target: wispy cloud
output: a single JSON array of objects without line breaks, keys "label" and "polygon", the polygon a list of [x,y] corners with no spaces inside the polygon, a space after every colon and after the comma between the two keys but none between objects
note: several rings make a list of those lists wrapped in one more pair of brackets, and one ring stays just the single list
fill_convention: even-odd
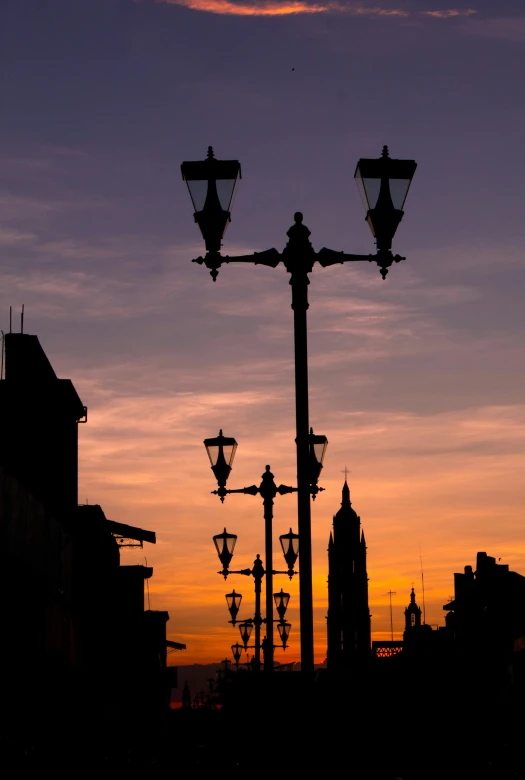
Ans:
[{"label": "wispy cloud", "polygon": [[253,16],[282,16],[306,13],[310,14],[326,12],[337,6],[337,4],[311,4],[307,2],[294,1],[290,2],[272,2],[252,4],[231,2],[230,0],[156,0],[161,3],[180,5],[195,10],[224,15]]},{"label": "wispy cloud", "polygon": [[277,17],[304,14],[339,13],[357,16],[394,17],[405,18],[414,15],[422,15],[435,18],[449,18],[472,15],[477,12],[473,9],[453,9],[417,12],[414,14],[409,11],[398,8],[385,8],[378,6],[357,5],[330,1],[321,3],[304,0],[268,0],[268,2],[236,2],[232,0],[156,0],[157,3],[170,4],[183,6],[193,10],[223,15]]},{"label": "wispy cloud", "polygon": [[446,10],[434,10],[425,11],[421,12],[422,15],[434,18],[438,18],[442,19],[458,17],[466,17],[471,16],[477,13],[475,9],[448,9]]}]

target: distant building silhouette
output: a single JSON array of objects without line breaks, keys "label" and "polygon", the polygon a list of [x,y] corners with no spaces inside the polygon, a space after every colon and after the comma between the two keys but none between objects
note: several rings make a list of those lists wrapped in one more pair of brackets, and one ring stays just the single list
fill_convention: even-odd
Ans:
[{"label": "distant building silhouette", "polygon": [[333,519],[333,530],[330,534],[328,549],[328,603],[327,626],[327,669],[331,671],[350,669],[358,662],[370,657],[370,613],[368,603],[368,583],[366,559],[366,544],[359,517],[351,505],[349,488],[346,479],[342,491],[342,500],[341,507]]},{"label": "distant building silhouette", "polygon": [[416,599],[414,588],[412,587],[410,598],[410,603],[405,610],[405,630],[404,639],[406,639],[407,633],[413,630],[418,630],[421,626],[421,610],[417,604],[415,599]]},{"label": "distant building silhouette", "polygon": [[405,628],[403,636],[403,652],[405,656],[409,655],[413,657],[429,657],[444,652],[445,644],[447,638],[442,634],[443,629],[433,630],[431,626],[421,622],[422,611],[416,602],[416,596],[414,588],[412,586],[410,597],[410,602],[405,611]]}]

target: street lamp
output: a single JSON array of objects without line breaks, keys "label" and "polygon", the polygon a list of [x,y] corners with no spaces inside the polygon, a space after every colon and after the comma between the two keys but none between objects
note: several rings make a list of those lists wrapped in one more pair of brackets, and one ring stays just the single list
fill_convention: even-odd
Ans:
[{"label": "street lamp", "polygon": [[[237,536],[229,533],[224,529],[223,533],[214,536],[213,540],[223,568],[219,573],[226,579],[230,574],[239,574],[247,576],[253,576],[255,593],[255,612],[252,618],[238,622],[237,617],[242,600],[242,595],[234,590],[226,595],[227,606],[231,616],[231,622],[234,626],[238,623],[241,639],[246,651],[254,627],[255,635],[253,648],[255,649],[252,665],[254,671],[259,672],[261,659],[260,654],[262,649],[264,653],[265,668],[273,670],[273,643],[270,650],[269,644],[273,641],[273,609],[267,612],[266,619],[261,616],[261,586],[263,577],[268,574],[264,567],[259,555],[257,555],[252,567],[236,571],[229,570],[228,566],[231,561]],[[290,596],[281,589],[280,593],[273,594],[279,616],[278,627],[284,623],[284,619]],[[261,627],[262,623],[266,623],[267,633],[265,640],[261,642]],[[282,641],[284,650],[290,629]],[[281,629],[279,631],[282,640]]]},{"label": "street lamp", "polygon": [[284,619],[290,597],[290,593],[284,593],[282,587],[279,593],[273,594],[276,606],[277,612],[282,623]]},{"label": "street lamp", "polygon": [[[301,578],[300,584],[301,667],[306,674],[313,673],[314,656],[313,651],[312,555],[311,542],[311,483],[309,474],[310,460],[307,343],[308,276],[316,262],[325,267],[346,262],[375,262],[379,267],[383,280],[392,264],[406,259],[391,252],[392,240],[403,215],[403,208],[408,190],[417,166],[415,161],[391,159],[385,145],[380,159],[361,159],[356,166],[355,177],[367,211],[366,218],[376,241],[377,251],[375,255],[356,255],[324,248],[316,252],[309,241],[310,231],[303,223],[303,213],[295,212],[293,226],[287,231],[288,243],[281,253],[275,249],[232,257],[220,255],[221,241],[231,216],[230,211],[235,188],[240,177],[239,161],[216,161],[210,146],[206,161],[184,162],[181,167],[183,178],[188,184],[194,208],[194,217],[200,228],[206,244],[206,255],[193,261],[207,266],[215,282],[222,264],[233,262],[259,264],[274,268],[282,261],[290,276],[294,322],[298,521],[301,542],[300,561]],[[224,188],[222,201],[218,192]]]},{"label": "street lamp", "polygon": [[230,613],[232,619],[231,621],[234,626],[235,624],[237,615],[239,611],[242,598],[242,594],[237,594],[234,589],[230,594],[226,594],[226,598],[228,609]]},{"label": "street lamp", "polygon": [[224,527],[223,533],[213,536],[213,540],[221,563],[223,566],[223,573],[225,580],[227,576],[228,567],[232,557],[237,539],[236,534],[229,534]]},{"label": "street lamp", "polygon": [[[377,245],[379,253],[388,253],[391,249],[393,237],[403,216],[403,207],[417,164],[411,160],[396,160],[389,157],[388,147],[384,145],[381,158],[377,159],[360,159],[356,167],[355,178],[359,190],[367,213],[366,218]],[[385,270],[383,278],[387,275]]]},{"label": "street lamp", "polygon": [[221,429],[217,437],[205,439],[204,443],[211,465],[212,470],[217,480],[219,487],[218,493],[223,503],[225,492],[225,486],[232,467],[235,454],[238,445],[235,439],[230,437],[224,437]]},{"label": "street lamp", "polygon": [[325,490],[317,485],[322,468],[328,442],[327,437],[323,435],[315,435],[312,428],[310,428],[309,443],[309,471],[310,491],[312,495],[312,499],[315,500],[318,491]]},{"label": "street lamp", "polygon": [[243,645],[241,645],[237,642],[231,646],[232,652],[235,660],[236,666],[237,670],[238,668],[243,648]]},{"label": "street lamp", "polygon": [[250,621],[244,621],[239,624],[239,629],[244,649],[247,650],[249,642],[253,628],[253,623],[250,619]]},{"label": "street lamp", "polygon": [[211,145],[205,161],[184,162],[181,167],[182,175],[187,184],[194,208],[194,218],[200,229],[205,241],[206,249],[212,252],[220,250],[221,242],[227,227],[231,220],[230,211],[238,182],[241,177],[241,168],[239,162],[233,160],[223,161],[215,159]]},{"label": "street lamp", "polygon": [[[227,494],[238,493],[262,496],[265,523],[266,597],[266,641],[264,645],[264,667],[267,672],[273,672],[273,603],[272,599],[273,583],[273,575],[287,573],[291,580],[295,573],[294,566],[297,556],[292,560],[284,555],[289,569],[285,572],[273,570],[273,505],[275,496],[293,492],[297,492],[297,488],[281,484],[277,487],[269,465],[266,466],[259,486],[254,485],[237,489],[227,489],[225,485],[231,470],[237,443],[235,439],[224,437],[221,429],[218,437],[203,440],[219,486],[213,493],[219,495],[222,503]],[[311,452],[309,463],[312,495],[324,489],[317,486],[317,482],[322,466],[322,462],[327,444],[327,437],[319,435],[315,436],[312,429],[309,438]],[[224,537],[225,532],[221,535],[217,535],[214,540],[221,561],[229,553],[222,551],[227,545]],[[217,463],[222,464],[217,472]],[[227,565],[223,565],[223,572],[227,569]]]},{"label": "street lamp", "polygon": [[294,568],[299,552],[299,535],[294,533],[290,527],[289,533],[281,535],[279,538],[285,560],[288,565],[288,573],[291,580],[294,573]]},{"label": "street lamp", "polygon": [[285,621],[278,624],[278,629],[280,637],[282,642],[283,650],[287,649],[287,642],[291,628],[291,624]]}]

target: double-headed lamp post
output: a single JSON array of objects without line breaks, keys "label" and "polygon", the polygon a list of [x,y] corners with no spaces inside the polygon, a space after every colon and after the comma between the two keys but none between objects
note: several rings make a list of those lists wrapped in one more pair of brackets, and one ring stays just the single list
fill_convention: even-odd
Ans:
[{"label": "double-headed lamp post", "polygon": [[379,159],[360,159],[355,170],[355,178],[366,209],[366,218],[376,242],[377,254],[361,255],[349,254],[324,248],[316,253],[309,240],[310,232],[303,222],[303,213],[295,212],[293,226],[287,231],[288,243],[281,253],[274,249],[242,256],[222,256],[220,252],[223,235],[231,219],[231,208],[236,188],[241,175],[241,164],[235,160],[217,160],[210,146],[206,160],[182,162],[182,175],[188,186],[194,209],[194,217],[202,233],[207,250],[205,256],[193,261],[207,266],[215,282],[222,264],[234,262],[258,264],[275,267],[282,261],[290,275],[294,321],[298,520],[300,541],[300,604],[301,668],[306,673],[313,673],[313,623],[310,483],[308,474],[309,446],[309,420],[307,342],[308,276],[316,261],[323,267],[346,262],[376,262],[384,280],[390,267],[405,258],[392,254],[392,241],[403,214],[404,203],[416,168],[416,161],[391,159],[386,145]]}]

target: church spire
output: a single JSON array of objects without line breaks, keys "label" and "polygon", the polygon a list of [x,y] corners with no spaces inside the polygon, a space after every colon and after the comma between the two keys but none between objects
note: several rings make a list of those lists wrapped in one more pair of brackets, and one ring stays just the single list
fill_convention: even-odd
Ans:
[{"label": "church spire", "polygon": [[351,506],[350,495],[349,487],[346,478],[344,484],[342,491],[342,501],[341,506]]},{"label": "church spire", "polygon": [[346,478],[342,490],[342,499],[340,508],[334,517],[334,541],[336,542],[338,535],[344,527],[352,528],[357,535],[356,543],[358,543],[360,535],[359,532],[360,521],[358,516],[352,506],[350,499],[350,491]]}]

